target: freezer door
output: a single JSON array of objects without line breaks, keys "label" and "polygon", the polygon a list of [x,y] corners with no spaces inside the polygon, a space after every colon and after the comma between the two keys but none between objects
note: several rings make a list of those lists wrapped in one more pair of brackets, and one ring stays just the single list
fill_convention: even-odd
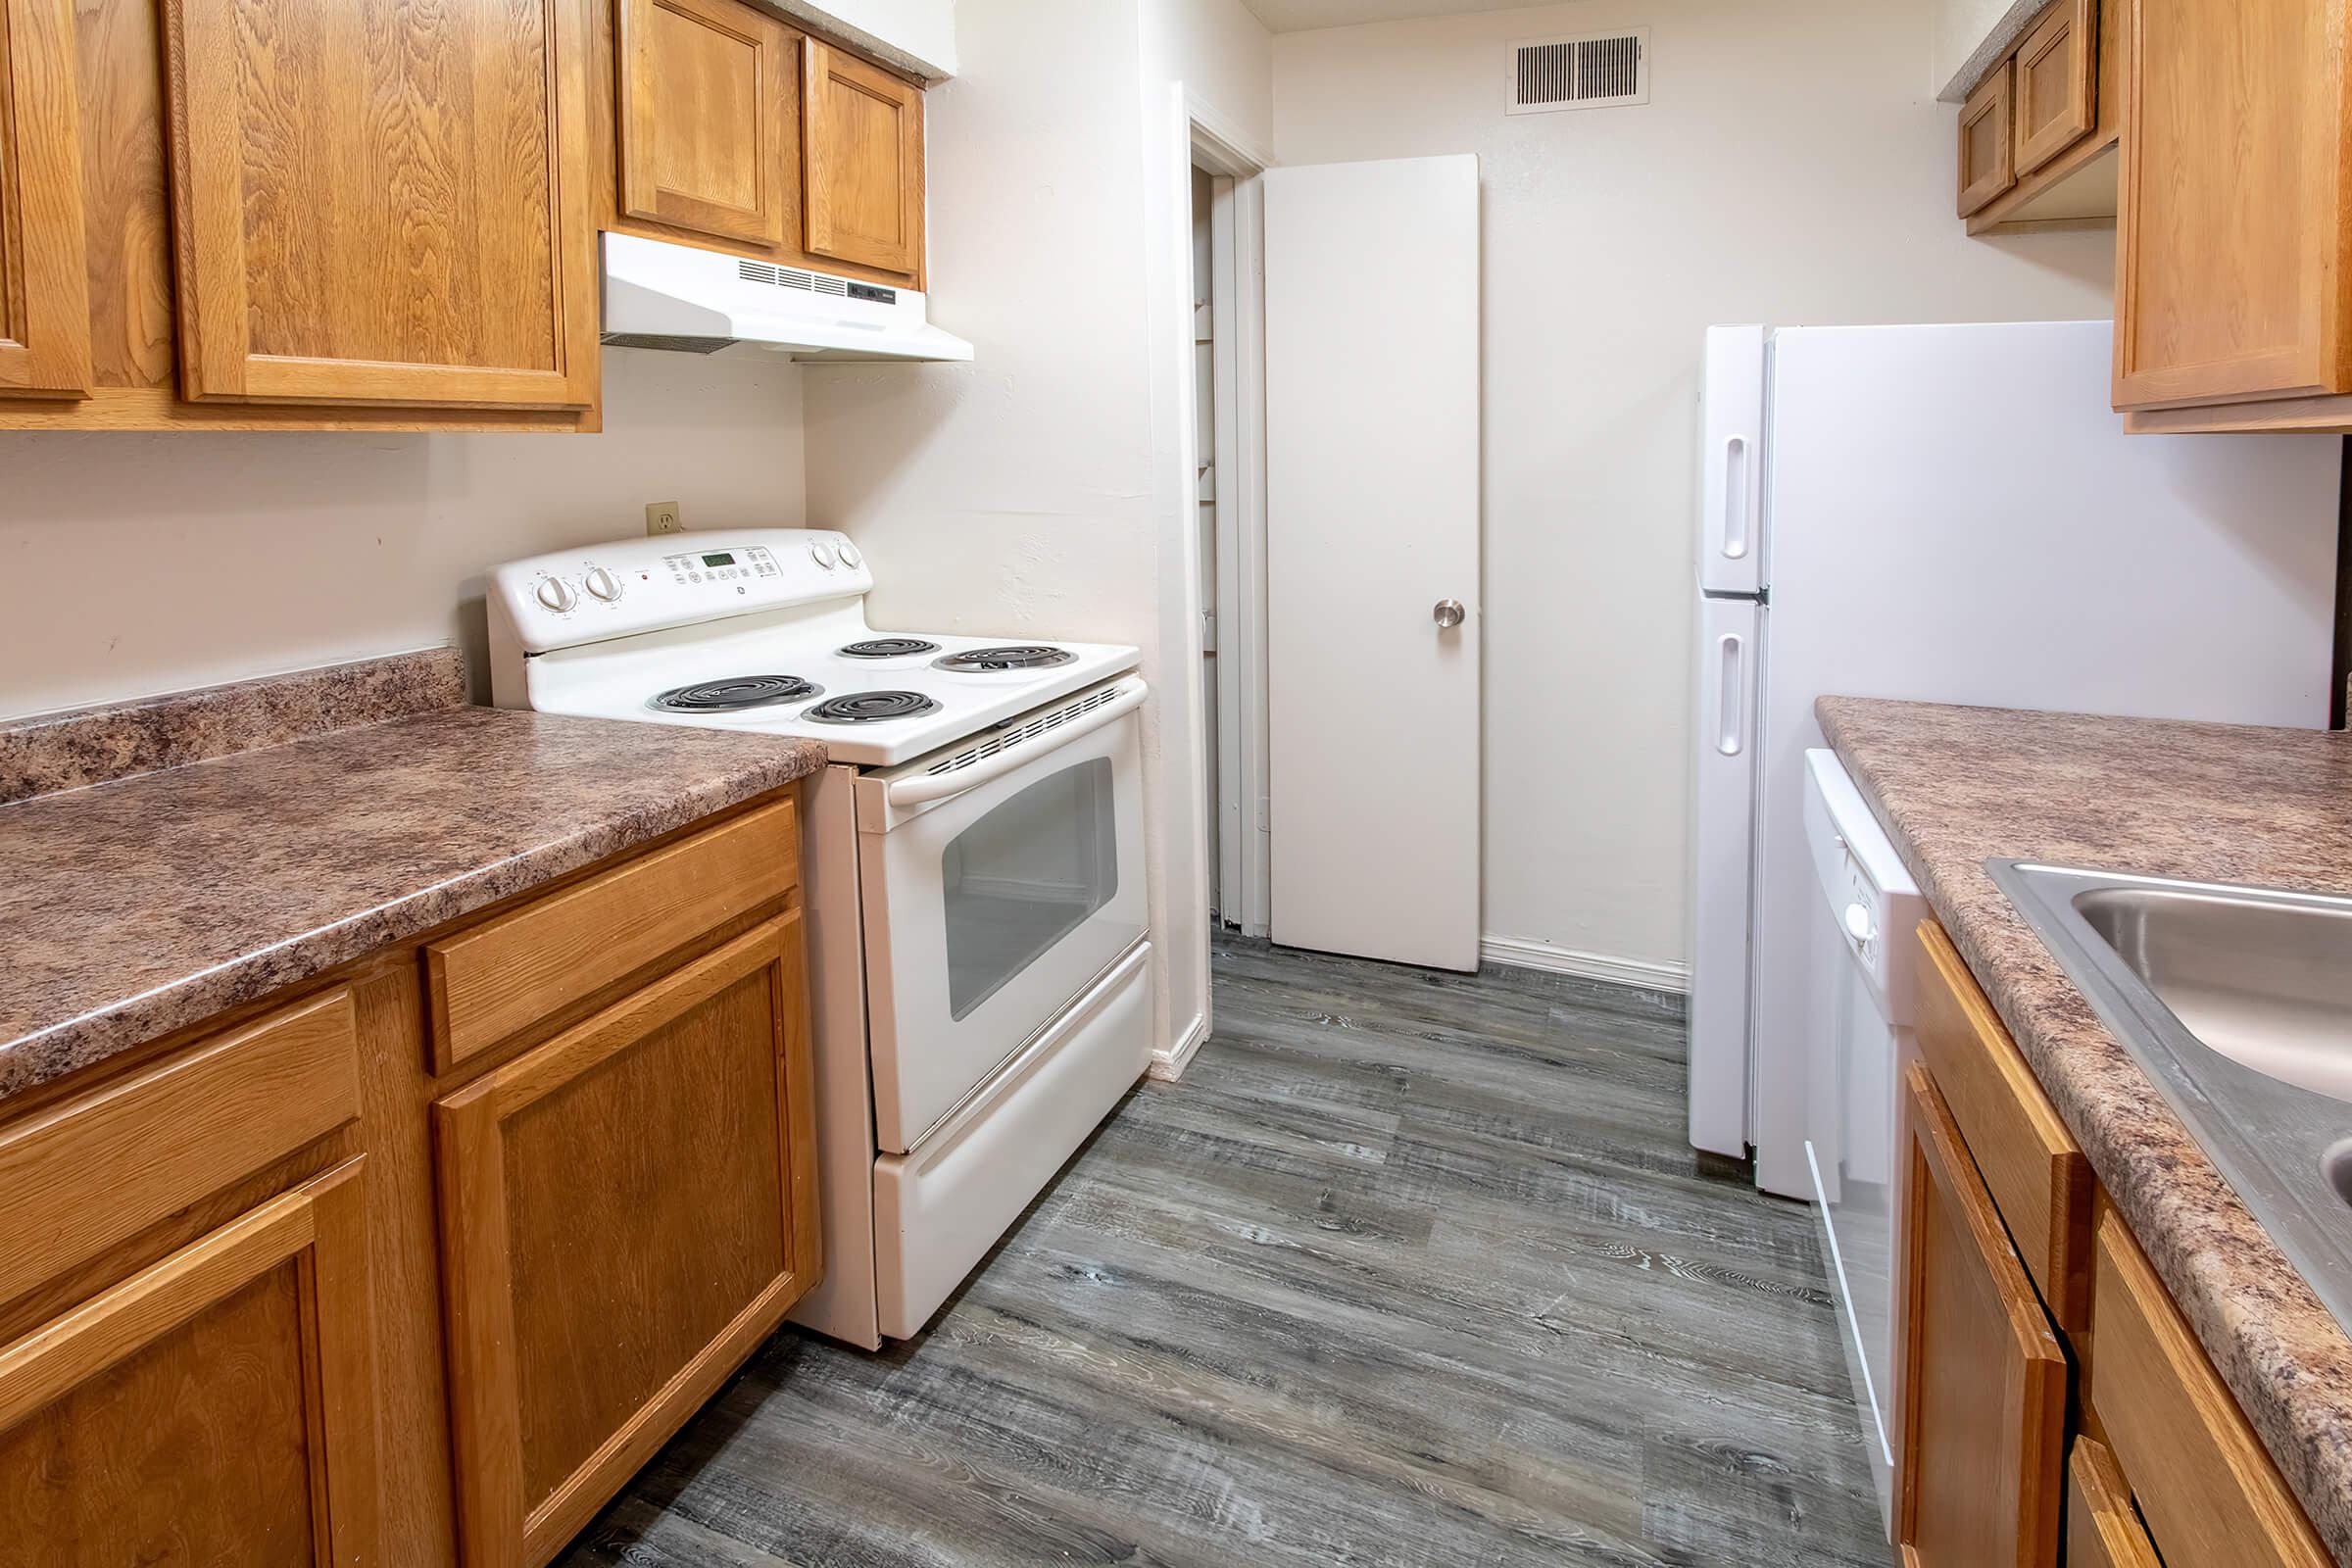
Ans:
[{"label": "freezer door", "polygon": [[1708,327],[1704,345],[1699,455],[1697,567],[1699,591],[1712,594],[1754,594],[1764,586],[1763,446],[1766,388],[1766,328],[1758,324]]},{"label": "freezer door", "polygon": [[1692,978],[1688,1032],[1690,1143],[1697,1148],[1740,1158],[1747,1153],[1749,1084],[1750,908],[1758,672],[1766,611],[1752,599],[1700,599],[1692,785],[1693,826],[1689,952]]}]

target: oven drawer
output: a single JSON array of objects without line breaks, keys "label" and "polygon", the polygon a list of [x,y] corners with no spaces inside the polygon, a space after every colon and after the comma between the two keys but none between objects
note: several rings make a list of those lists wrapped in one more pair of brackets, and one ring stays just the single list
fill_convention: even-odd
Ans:
[{"label": "oven drawer", "polygon": [[1149,943],[1141,943],[1048,1032],[911,1154],[884,1154],[874,1165],[876,1272],[881,1334],[898,1340],[914,1335],[1143,1073],[1151,1058]]}]

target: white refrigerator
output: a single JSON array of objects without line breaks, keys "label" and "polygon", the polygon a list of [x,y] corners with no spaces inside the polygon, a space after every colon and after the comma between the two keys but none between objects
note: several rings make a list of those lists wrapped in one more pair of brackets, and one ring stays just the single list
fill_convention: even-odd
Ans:
[{"label": "white refrigerator", "polygon": [[1790,1197],[1813,1196],[1806,1160],[1808,923],[1816,894],[1802,820],[1806,749],[1823,745],[1812,705],[1824,693],[2316,728],[2328,721],[2341,441],[2329,436],[2127,436],[2109,406],[2111,324],[2091,322],[1813,328],[1717,327],[1707,331],[1701,417],[1690,899],[1690,1139],[1697,1149],[1752,1157],[1758,1186]]}]

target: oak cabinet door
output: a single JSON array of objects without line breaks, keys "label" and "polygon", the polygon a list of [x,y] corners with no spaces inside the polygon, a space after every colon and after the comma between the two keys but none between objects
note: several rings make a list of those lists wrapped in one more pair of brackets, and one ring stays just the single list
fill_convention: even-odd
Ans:
[{"label": "oak cabinet door", "polygon": [[374,1562],[376,1520],[373,1384],[361,1157],[260,1205],[0,1350],[0,1556],[42,1564],[231,1563],[266,1568]]},{"label": "oak cabinet door", "polygon": [[1907,1080],[1905,1114],[1910,1169],[1904,1218],[1899,1335],[1906,1375],[1900,1389],[1897,1528],[1906,1562],[1917,1568],[2049,1568],[2057,1562],[2067,1372],[2064,1355],[1953,1118],[1924,1068],[1913,1066]]},{"label": "oak cabinet door", "polygon": [[2015,53],[2015,173],[2022,179],[2093,131],[2097,37],[2096,0],[2057,0],[2031,31]]},{"label": "oak cabinet door", "polygon": [[2129,0],[2133,12],[2126,30],[2114,405],[2129,410],[2351,392],[2343,307],[2346,284],[2346,31],[2352,13],[2346,0]]},{"label": "oak cabinet door", "polygon": [[804,179],[807,209],[805,246],[809,254],[908,275],[919,270],[923,242],[923,114],[921,90],[882,71],[811,38],[804,50]]},{"label": "oak cabinet door", "polygon": [[0,0],[0,395],[86,396],[92,379],[73,0]]},{"label": "oak cabinet door", "polygon": [[798,143],[801,37],[775,18],[733,0],[618,0],[620,207],[625,215],[770,249],[786,244],[797,202]]},{"label": "oak cabinet door", "polygon": [[598,299],[586,161],[585,18],[578,0],[163,0],[181,393],[190,400],[554,409],[591,406],[597,393]]},{"label": "oak cabinet door", "polygon": [[1960,113],[1958,124],[1958,216],[1966,219],[2016,184],[2015,150],[2012,126],[2012,86],[2015,62],[2005,59],[1967,99]]},{"label": "oak cabinet door", "polygon": [[821,1266],[802,925],[797,908],[727,943],[438,1102],[434,1111],[463,1560],[476,1568],[546,1562],[759,1344],[816,1280]]}]

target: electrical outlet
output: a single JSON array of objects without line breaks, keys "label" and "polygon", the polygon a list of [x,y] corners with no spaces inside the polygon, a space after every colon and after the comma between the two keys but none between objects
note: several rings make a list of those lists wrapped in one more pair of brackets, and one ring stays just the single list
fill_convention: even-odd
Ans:
[{"label": "electrical outlet", "polygon": [[660,501],[646,504],[646,532],[650,536],[683,533],[681,505],[674,501]]}]

